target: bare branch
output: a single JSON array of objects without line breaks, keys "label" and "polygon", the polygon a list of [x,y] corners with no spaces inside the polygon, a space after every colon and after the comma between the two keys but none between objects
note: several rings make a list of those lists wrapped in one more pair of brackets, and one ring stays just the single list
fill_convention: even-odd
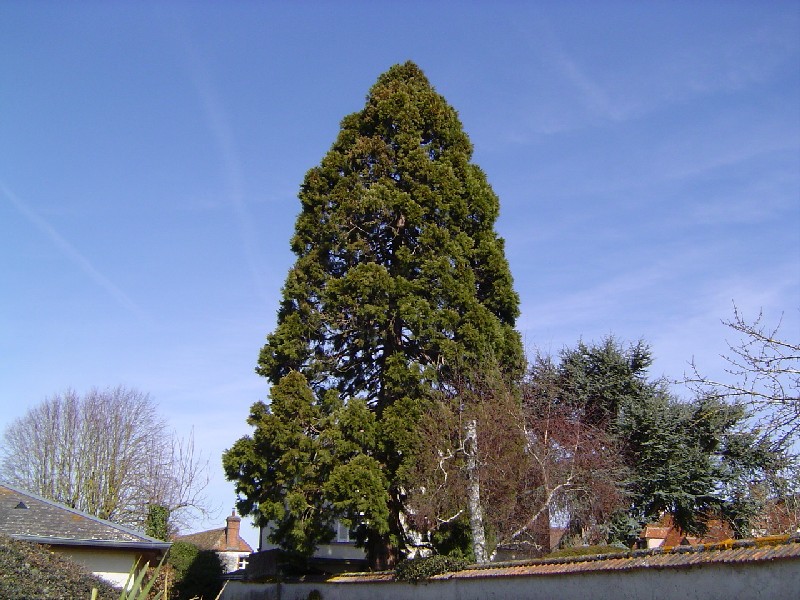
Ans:
[{"label": "bare branch", "polygon": [[746,404],[757,415],[759,425],[773,434],[778,444],[782,445],[796,440],[800,431],[800,344],[781,338],[779,334],[782,319],[773,327],[765,326],[762,312],[752,321],[748,321],[734,304],[734,318],[722,324],[741,335],[739,339],[728,343],[729,353],[721,356],[727,363],[726,371],[731,377],[731,381],[719,381],[703,375],[693,360],[690,365],[691,373],[681,381],[701,396],[712,396]]},{"label": "bare branch", "polygon": [[185,524],[191,512],[203,512],[209,508],[203,492],[209,482],[208,459],[196,453],[192,434],[184,441],[168,430],[149,395],[128,388],[119,387],[102,390],[92,389],[82,397],[70,390],[47,399],[9,426],[4,433],[0,476],[10,482],[28,490],[99,517],[135,527],[143,527],[150,504],[163,506],[170,511],[172,525]]}]

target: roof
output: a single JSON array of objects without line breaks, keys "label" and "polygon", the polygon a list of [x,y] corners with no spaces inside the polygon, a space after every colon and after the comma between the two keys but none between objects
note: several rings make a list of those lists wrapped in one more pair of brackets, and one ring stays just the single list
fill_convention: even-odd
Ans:
[{"label": "roof", "polygon": [[710,519],[705,522],[707,529],[704,534],[692,536],[683,532],[675,524],[671,515],[666,514],[656,523],[647,524],[639,536],[641,540],[662,540],[662,546],[693,545],[715,543],[730,539],[733,533],[729,525],[720,519]]},{"label": "roof", "polygon": [[[800,535],[791,537],[781,536],[751,540],[728,540],[723,543],[694,546],[678,546],[673,548],[629,551],[624,553],[554,559],[539,559],[530,561],[484,565],[474,565],[462,571],[435,576],[431,579],[463,579],[520,576],[536,576],[577,573],[619,571],[638,569],[655,569],[685,568],[705,564],[735,563],[740,564],[789,559],[800,560]],[[393,581],[395,576],[390,572],[375,573],[354,573],[341,575],[328,581],[343,583]]]},{"label": "roof", "polygon": [[18,540],[53,545],[122,548],[141,550],[167,550],[171,544],[146,535],[133,529],[88,514],[59,503],[16,488],[4,483],[0,483],[0,533]]},{"label": "roof", "polygon": [[666,526],[661,526],[647,525],[641,535],[642,538],[655,539],[665,539],[669,533],[672,527]]},{"label": "roof", "polygon": [[243,539],[237,535],[237,539],[233,545],[229,546],[226,541],[226,527],[214,529],[185,535],[177,536],[174,541],[180,541],[187,542],[203,550],[212,550],[218,552],[240,552],[253,553],[252,547]]}]

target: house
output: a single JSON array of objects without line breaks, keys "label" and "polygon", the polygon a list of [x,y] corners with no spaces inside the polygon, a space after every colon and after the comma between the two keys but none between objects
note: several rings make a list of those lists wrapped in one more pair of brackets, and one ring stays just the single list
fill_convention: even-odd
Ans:
[{"label": "house", "polygon": [[47,545],[51,550],[87,567],[89,571],[118,587],[124,586],[131,568],[138,561],[158,561],[170,547],[170,543],[155,539],[133,529],[95,517],[64,505],[0,482],[0,533],[17,540]]},{"label": "house", "polygon": [[[312,571],[327,573],[338,573],[346,571],[356,571],[366,569],[367,563],[365,550],[356,546],[354,531],[337,519],[334,524],[333,538],[331,542],[319,545],[312,556],[307,561],[307,565]],[[256,578],[273,575],[280,570],[283,557],[281,548],[269,540],[269,536],[272,532],[272,524],[260,527],[259,551],[251,556],[247,571],[248,577]]]},{"label": "house", "polygon": [[671,516],[666,514],[656,523],[647,524],[640,534],[636,547],[643,549],[665,548],[679,546],[692,546],[700,544],[716,543],[733,538],[733,532],[728,524],[718,519],[708,519],[706,533],[701,536],[694,536],[683,533],[674,523]]},{"label": "house", "polygon": [[202,550],[213,551],[217,553],[226,573],[230,573],[246,567],[250,555],[253,551],[251,546],[240,536],[241,517],[236,516],[235,511],[226,518],[226,527],[215,529],[175,537],[175,541],[182,541],[192,544]]}]

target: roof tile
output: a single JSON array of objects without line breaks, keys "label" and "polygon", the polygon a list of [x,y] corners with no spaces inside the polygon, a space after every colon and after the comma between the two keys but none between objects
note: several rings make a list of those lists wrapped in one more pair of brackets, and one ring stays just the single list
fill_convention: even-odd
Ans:
[{"label": "roof tile", "polygon": [[133,529],[90,515],[64,505],[21,490],[6,484],[0,484],[0,532],[13,538],[42,543],[77,545],[113,545],[158,547],[169,548],[169,543],[153,538]]},{"label": "roof tile", "polygon": [[[542,559],[513,563],[499,563],[487,565],[474,565],[462,571],[435,576],[431,579],[463,579],[516,576],[535,576],[603,571],[618,571],[655,568],[685,568],[700,564],[737,563],[755,563],[765,561],[792,559],[800,560],[800,537],[781,536],[751,540],[729,540],[723,543],[694,546],[678,546],[674,548],[630,551],[616,555],[601,555],[554,559]],[[332,582],[346,583],[364,581],[391,581],[395,578],[391,572],[377,573],[357,573],[343,574],[333,578]]]}]

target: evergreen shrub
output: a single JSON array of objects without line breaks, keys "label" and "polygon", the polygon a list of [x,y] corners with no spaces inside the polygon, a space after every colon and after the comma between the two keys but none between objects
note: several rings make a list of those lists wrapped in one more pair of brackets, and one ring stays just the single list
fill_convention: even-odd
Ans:
[{"label": "evergreen shrub", "polygon": [[59,600],[90,599],[93,587],[98,590],[97,600],[118,600],[120,592],[108,583],[92,574],[83,566],[49,550],[46,546],[16,540],[0,535],[0,597],[4,600]]},{"label": "evergreen shrub", "polygon": [[192,544],[179,541],[173,543],[168,554],[167,563],[173,570],[175,579],[170,594],[170,600],[187,600],[198,598],[205,600],[213,600],[218,594],[222,586],[223,569],[219,558],[215,552],[201,550]]},{"label": "evergreen shrub", "polygon": [[399,581],[409,581],[415,583],[443,573],[459,571],[465,569],[468,563],[466,561],[442,555],[435,555],[430,557],[407,560],[400,563],[395,570],[395,579]]}]

